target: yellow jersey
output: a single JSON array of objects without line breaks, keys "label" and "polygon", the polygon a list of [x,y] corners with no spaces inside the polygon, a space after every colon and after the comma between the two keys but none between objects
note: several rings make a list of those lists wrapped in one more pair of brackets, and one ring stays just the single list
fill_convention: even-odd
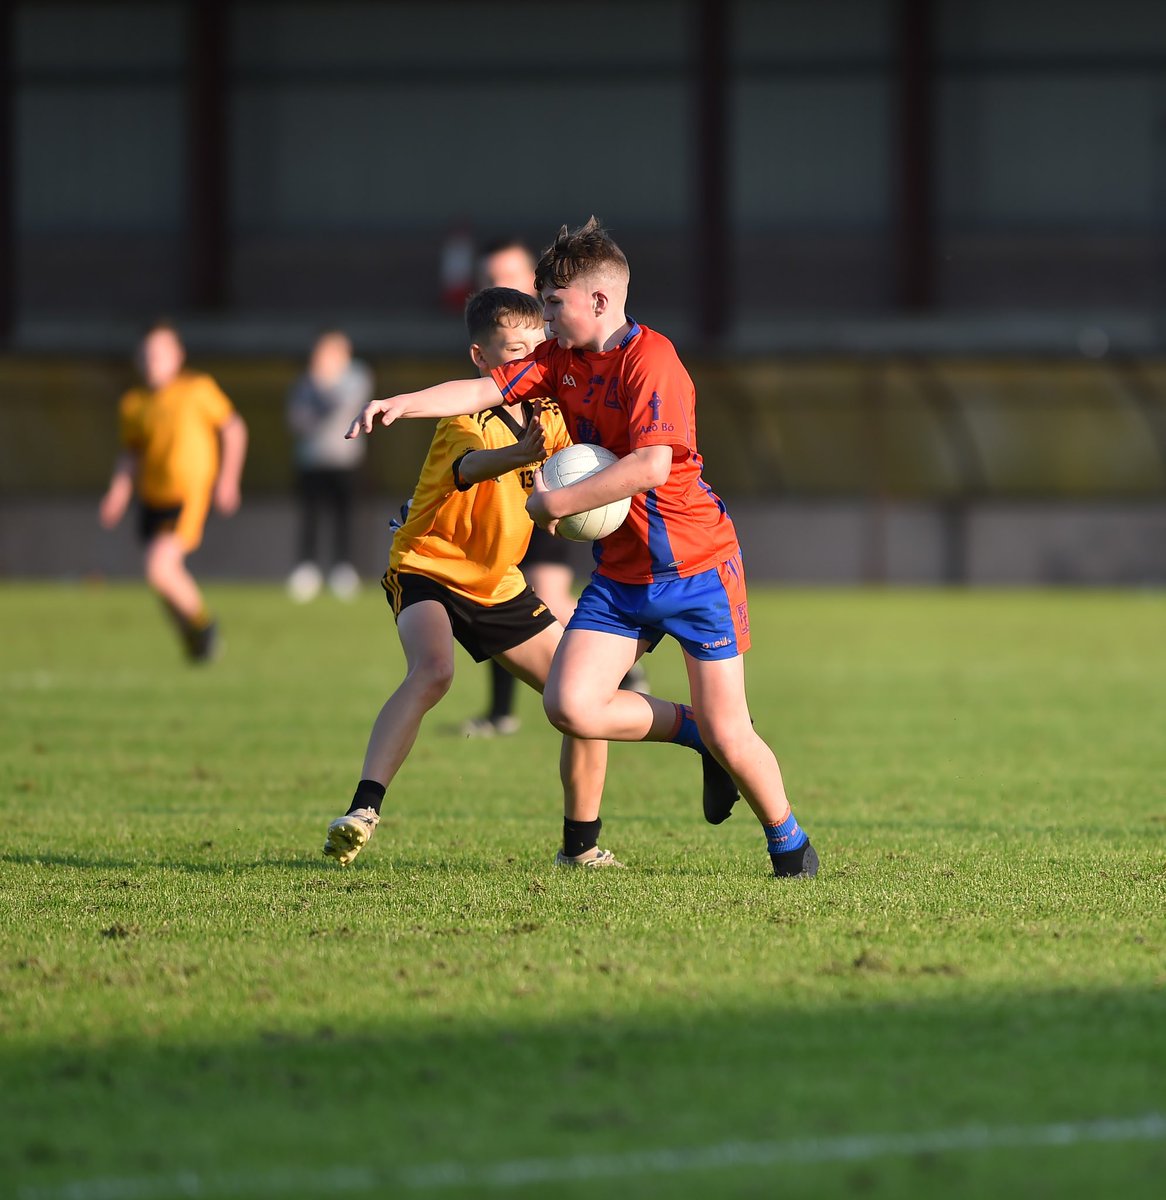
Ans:
[{"label": "yellow jersey", "polygon": [[219,468],[219,430],[234,416],[234,407],[212,378],[205,374],[184,373],[157,391],[143,387],[130,390],[122,397],[119,412],[120,436],[123,446],[139,456],[137,489],[143,503],[163,508],[210,494]]},{"label": "yellow jersey", "polygon": [[[457,470],[461,460],[470,452],[508,447],[519,441],[524,431],[502,405],[473,415],[440,419],[409,508],[408,517],[393,539],[389,570],[423,575],[478,604],[492,606],[514,598],[527,586],[518,565],[528,547],[533,526],[524,506],[533,486],[534,464],[472,486],[463,485]],[[548,455],[571,444],[562,415],[556,405],[544,402],[541,415]],[[528,421],[533,419],[533,406],[525,401],[522,408]]]}]

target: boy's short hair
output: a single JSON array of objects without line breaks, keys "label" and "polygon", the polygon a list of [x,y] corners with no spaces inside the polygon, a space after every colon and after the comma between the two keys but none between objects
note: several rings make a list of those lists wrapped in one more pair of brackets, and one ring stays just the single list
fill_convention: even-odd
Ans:
[{"label": "boy's short hair", "polygon": [[518,250],[529,256],[532,266],[535,261],[534,253],[524,240],[516,236],[508,236],[495,238],[486,243],[480,250],[479,259],[483,260],[506,250]]},{"label": "boy's short hair", "polygon": [[626,280],[631,275],[626,257],[594,215],[584,225],[571,232],[565,224],[555,239],[543,252],[536,267],[535,280],[540,294],[546,287],[557,288],[569,286],[578,276],[598,271],[609,271]]},{"label": "boy's short hair", "polygon": [[473,342],[480,342],[496,328],[504,325],[539,326],[543,325],[543,306],[538,299],[516,289],[500,287],[491,287],[483,289],[470,297],[466,303],[465,320],[468,333]]},{"label": "boy's short hair", "polygon": [[154,334],[167,333],[171,335],[181,344],[183,341],[182,336],[174,321],[167,317],[157,317],[143,327],[138,340],[140,344]]}]

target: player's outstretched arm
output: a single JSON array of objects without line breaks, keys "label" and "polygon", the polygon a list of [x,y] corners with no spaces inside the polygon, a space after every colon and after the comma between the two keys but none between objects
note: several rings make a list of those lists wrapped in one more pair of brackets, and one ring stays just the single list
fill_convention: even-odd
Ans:
[{"label": "player's outstretched arm", "polygon": [[216,509],[225,515],[231,515],[239,509],[241,495],[241,480],[248,442],[248,429],[241,416],[236,413],[220,428],[221,460],[219,474],[215,484],[214,501]]},{"label": "player's outstretched arm", "polygon": [[370,434],[376,424],[389,425],[398,419],[423,417],[436,418],[477,413],[501,403],[502,397],[499,388],[489,376],[451,381],[412,393],[408,393],[369,402],[349,428],[345,438],[352,439],[362,434]]},{"label": "player's outstretched arm", "polygon": [[138,467],[138,455],[126,450],[117,458],[109,486],[100,503],[99,510],[99,519],[102,526],[107,529],[112,529],[119,523],[131,500]]}]

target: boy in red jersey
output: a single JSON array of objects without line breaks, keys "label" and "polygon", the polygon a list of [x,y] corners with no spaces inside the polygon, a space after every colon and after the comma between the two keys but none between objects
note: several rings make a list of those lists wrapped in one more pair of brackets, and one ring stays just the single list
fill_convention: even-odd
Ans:
[{"label": "boy in red jersey", "polygon": [[[625,316],[629,270],[623,253],[594,218],[572,233],[565,226],[538,263],[536,281],[544,303],[549,339],[524,359],[503,365],[478,381],[458,381],[368,404],[349,436],[398,418],[478,411],[497,403],[498,392],[508,404],[538,395],[558,400],[574,441],[601,444],[620,456],[619,461],[585,480],[551,492],[539,474],[527,507],[537,524],[553,532],[559,518],[631,496],[631,511],[623,526],[595,546],[597,565],[555,656],[543,704],[554,726],[577,737],[624,741],[675,741],[701,751],[705,765],[704,813],[714,825],[728,818],[739,788],[763,826],[775,876],[810,877],[817,873],[818,857],[791,810],[776,757],[753,729],[747,705],[742,654],[749,648],[749,623],[743,570],[736,533],[724,505],[703,480],[696,443],[694,387],[669,340]],[[681,643],[690,682],[692,708],[618,689],[623,673],[667,633]],[[715,767],[726,768],[734,786],[721,787]]]}]

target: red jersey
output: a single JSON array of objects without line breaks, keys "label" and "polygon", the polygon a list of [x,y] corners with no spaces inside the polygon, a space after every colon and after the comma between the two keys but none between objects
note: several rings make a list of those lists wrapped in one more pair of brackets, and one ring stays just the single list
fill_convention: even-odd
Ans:
[{"label": "red jersey", "polygon": [[674,459],[665,484],[633,497],[629,517],[617,531],[592,545],[599,574],[623,583],[644,584],[697,575],[739,554],[736,532],[724,505],[702,479],[702,461],[696,446],[695,388],[670,341],[659,333],[635,323],[618,347],[604,353],[561,348],[554,339],[540,344],[528,358],[507,363],[491,372],[507,404],[545,395],[558,400],[573,442],[600,444],[622,458],[640,446],[671,445]]}]

